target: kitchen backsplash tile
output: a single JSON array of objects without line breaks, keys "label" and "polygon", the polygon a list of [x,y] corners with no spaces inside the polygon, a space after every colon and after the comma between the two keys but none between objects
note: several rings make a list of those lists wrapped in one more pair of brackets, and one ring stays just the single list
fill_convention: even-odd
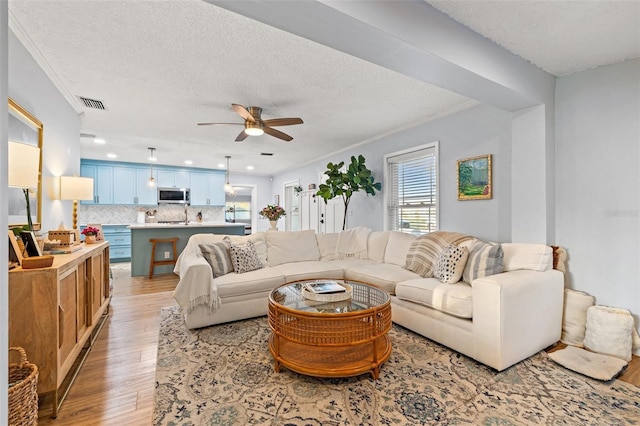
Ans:
[{"label": "kitchen backsplash tile", "polygon": [[[81,224],[91,223],[114,224],[134,224],[137,220],[137,215],[138,211],[151,212],[155,211],[155,221],[167,221],[184,220],[184,207],[180,205],[163,205],[144,208],[135,206],[119,205],[84,205],[80,204],[78,210],[78,222]],[[189,220],[195,221],[198,212],[202,212],[204,222],[224,222],[225,218],[224,207],[207,207],[199,206],[197,207],[189,207],[188,212]]]}]

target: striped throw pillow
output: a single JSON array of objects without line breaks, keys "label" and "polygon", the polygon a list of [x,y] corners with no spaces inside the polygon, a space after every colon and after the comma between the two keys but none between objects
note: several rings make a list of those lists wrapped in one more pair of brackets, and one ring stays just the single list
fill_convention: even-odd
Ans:
[{"label": "striped throw pillow", "polygon": [[220,242],[205,244],[199,244],[200,249],[204,257],[211,266],[214,277],[221,276],[234,271],[233,265],[229,251],[229,243],[222,241]]},{"label": "striped throw pillow", "polygon": [[489,243],[476,239],[470,243],[467,247],[469,254],[463,274],[463,281],[470,283],[476,279],[504,272],[504,256],[501,245],[496,243]]}]

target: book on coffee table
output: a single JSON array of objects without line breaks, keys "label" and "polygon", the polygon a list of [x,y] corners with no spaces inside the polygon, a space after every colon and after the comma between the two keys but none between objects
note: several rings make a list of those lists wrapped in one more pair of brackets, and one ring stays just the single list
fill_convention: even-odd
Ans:
[{"label": "book on coffee table", "polygon": [[305,288],[312,293],[321,294],[341,293],[346,291],[346,288],[335,281],[317,281],[319,282],[309,283],[305,284]]}]

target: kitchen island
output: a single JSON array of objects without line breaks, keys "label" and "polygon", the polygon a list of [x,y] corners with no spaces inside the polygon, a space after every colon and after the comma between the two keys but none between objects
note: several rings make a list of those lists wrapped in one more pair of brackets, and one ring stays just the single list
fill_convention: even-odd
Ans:
[{"label": "kitchen island", "polygon": [[[130,225],[131,235],[131,276],[148,276],[151,253],[150,238],[161,239],[178,237],[177,248],[179,255],[186,245],[190,236],[194,234],[205,233],[233,235],[244,235],[245,229],[244,224],[217,222],[191,222],[187,223],[150,223]],[[160,243],[156,249],[156,260],[164,260],[167,252],[171,258],[172,245]],[[154,270],[154,275],[173,272],[173,265],[158,265]]]}]

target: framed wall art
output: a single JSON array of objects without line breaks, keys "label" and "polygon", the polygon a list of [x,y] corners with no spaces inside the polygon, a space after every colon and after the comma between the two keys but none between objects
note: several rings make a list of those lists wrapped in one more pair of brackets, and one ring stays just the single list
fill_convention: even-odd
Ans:
[{"label": "framed wall art", "polygon": [[464,159],[457,161],[457,182],[458,200],[467,200],[492,199],[492,154],[478,156]]}]

